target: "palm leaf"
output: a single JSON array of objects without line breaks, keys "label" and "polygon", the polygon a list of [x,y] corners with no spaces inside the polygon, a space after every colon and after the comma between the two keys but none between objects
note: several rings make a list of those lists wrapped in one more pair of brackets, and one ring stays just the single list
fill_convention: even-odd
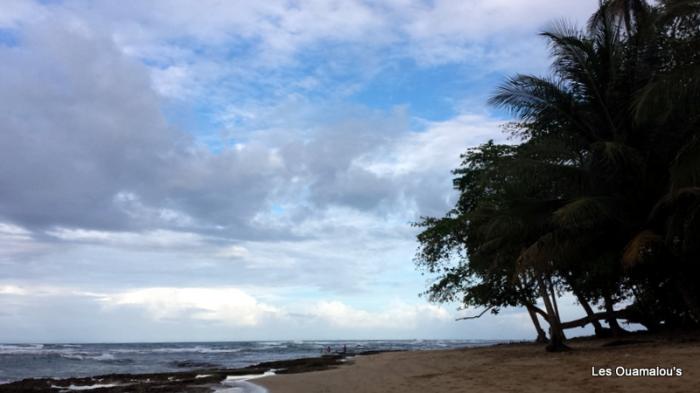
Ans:
[{"label": "palm leaf", "polygon": [[671,192],[675,192],[684,188],[700,186],[700,136],[697,135],[679,151],[674,160],[670,168],[671,188]]},{"label": "palm leaf", "polygon": [[512,113],[525,121],[536,121],[542,123],[569,123],[587,139],[595,140],[595,128],[587,121],[585,116],[578,112],[576,99],[562,82],[549,78],[541,78],[529,75],[519,74],[509,79],[505,83],[498,87],[495,93],[489,100],[489,104],[509,109]]},{"label": "palm leaf", "polygon": [[610,224],[613,220],[617,219],[617,205],[616,201],[608,197],[582,197],[576,199],[556,210],[552,216],[552,221],[560,228],[571,231],[576,231],[589,230],[606,226]]},{"label": "palm leaf", "polygon": [[622,256],[623,265],[628,268],[634,267],[651,259],[654,254],[654,250],[664,246],[663,238],[659,235],[651,230],[644,230],[635,235],[625,248]]}]

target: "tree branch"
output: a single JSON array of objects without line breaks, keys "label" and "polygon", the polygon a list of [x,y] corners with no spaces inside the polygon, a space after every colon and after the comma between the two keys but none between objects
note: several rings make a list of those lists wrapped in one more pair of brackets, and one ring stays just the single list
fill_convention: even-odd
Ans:
[{"label": "tree branch", "polygon": [[607,312],[601,312],[597,313],[581,318],[571,321],[565,322],[561,324],[562,329],[567,329],[585,326],[586,324],[591,323],[595,321],[612,317],[613,318],[624,318],[627,314],[626,309],[622,310],[619,310],[611,313]]},{"label": "tree branch", "polygon": [[466,317],[457,318],[456,321],[464,320],[475,319],[479,318],[485,314],[485,313],[493,308],[493,306],[492,306],[485,309],[480,313],[478,315]]},{"label": "tree branch", "polygon": [[534,305],[528,305],[527,308],[530,308],[535,312],[540,315],[546,320],[548,321],[548,317],[545,311]]}]

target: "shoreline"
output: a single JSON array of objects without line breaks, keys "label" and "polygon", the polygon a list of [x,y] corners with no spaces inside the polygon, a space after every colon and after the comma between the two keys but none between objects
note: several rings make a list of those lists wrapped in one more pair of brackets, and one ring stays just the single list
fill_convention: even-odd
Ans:
[{"label": "shoreline", "polygon": [[[393,353],[386,353],[354,359],[348,366],[322,371],[289,375],[277,375],[254,380],[256,384],[262,386],[270,393],[390,393],[463,392],[467,393],[496,392],[541,393],[545,392],[600,393],[614,392],[647,393],[664,391],[677,392],[700,392],[700,335],[696,333],[675,335],[657,335],[646,333],[639,333],[617,338],[580,338],[567,341],[572,351],[548,354],[542,344],[526,343],[503,344],[486,347]],[[620,369],[623,375],[616,375]]]},{"label": "shoreline", "polygon": [[[38,393],[84,391],[99,393],[116,393],[153,390],[163,393],[195,393],[226,392],[226,388],[245,387],[248,380],[263,377],[271,372],[282,375],[287,374],[310,372],[334,368],[343,365],[346,357],[340,354],[334,354],[325,356],[263,362],[241,368],[203,368],[184,371],[138,374],[110,374],[85,377],[61,378],[29,378],[11,382],[0,385],[0,393],[17,393],[30,391]],[[246,391],[257,393],[263,393],[263,390],[257,390],[249,387]]]},{"label": "shoreline", "polygon": [[[676,334],[633,333],[620,338],[606,338],[582,337],[569,340],[572,351],[557,353],[546,353],[543,345],[529,342],[517,342],[453,349],[407,351],[372,351],[259,363],[243,368],[215,368],[147,374],[111,374],[91,377],[55,379],[49,378],[26,379],[0,385],[0,393],[26,392],[63,392],[84,391],[108,393],[144,391],[200,393],[211,392],[281,393],[348,392],[436,392],[449,391],[480,392],[505,391],[539,393],[553,391],[589,392],[626,391],[638,393],[667,390],[681,392],[700,391],[700,332]],[[664,370],[676,367],[683,375],[665,376],[615,376],[618,366],[628,370]]]}]

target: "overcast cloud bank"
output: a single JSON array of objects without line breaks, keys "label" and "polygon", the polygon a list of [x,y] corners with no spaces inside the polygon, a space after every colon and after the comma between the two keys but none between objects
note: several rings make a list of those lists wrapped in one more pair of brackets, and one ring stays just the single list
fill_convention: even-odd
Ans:
[{"label": "overcast cloud bank", "polygon": [[504,115],[487,111],[480,100],[504,74],[519,71],[544,72],[545,49],[534,34],[552,19],[568,14],[575,20],[588,14],[596,2],[497,1],[275,2],[54,2],[8,1],[0,11],[0,158],[0,306],[0,341],[99,340],[182,339],[199,339],[455,337],[475,338],[530,337],[523,313],[466,324],[454,324],[455,307],[430,305],[417,297],[425,283],[411,265],[415,233],[409,224],[422,215],[442,215],[453,201],[450,170],[459,165],[459,153],[490,138],[506,140],[500,129]]}]

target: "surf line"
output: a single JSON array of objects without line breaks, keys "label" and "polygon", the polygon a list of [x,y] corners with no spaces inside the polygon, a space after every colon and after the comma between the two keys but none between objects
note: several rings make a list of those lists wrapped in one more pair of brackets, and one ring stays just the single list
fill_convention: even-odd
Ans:
[{"label": "surf line", "polygon": [[233,376],[228,376],[220,383],[225,386],[223,389],[219,389],[214,392],[219,393],[231,393],[243,391],[245,393],[268,393],[268,390],[263,387],[248,381],[250,380],[270,376],[275,375],[275,371],[273,369],[262,374],[256,374]]}]

